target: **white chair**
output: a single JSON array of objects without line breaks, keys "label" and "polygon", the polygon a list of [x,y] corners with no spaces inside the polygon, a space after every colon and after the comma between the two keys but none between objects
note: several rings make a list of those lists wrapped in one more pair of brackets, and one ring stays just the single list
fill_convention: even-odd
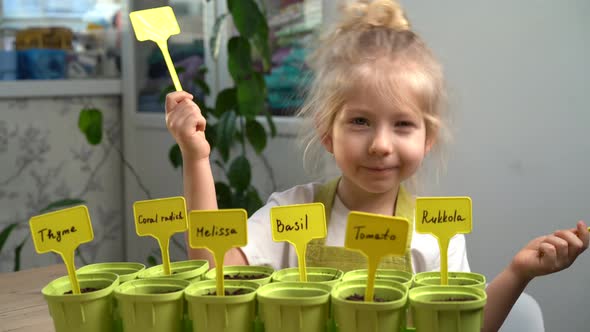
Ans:
[{"label": "white chair", "polygon": [[545,331],[542,311],[540,306],[536,300],[529,294],[523,292],[514,305],[511,311],[500,329],[500,332],[543,332]]}]

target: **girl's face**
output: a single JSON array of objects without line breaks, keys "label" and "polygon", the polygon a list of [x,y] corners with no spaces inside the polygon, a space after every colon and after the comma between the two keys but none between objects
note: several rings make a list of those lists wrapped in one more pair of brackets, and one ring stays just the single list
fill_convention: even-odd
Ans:
[{"label": "girl's face", "polygon": [[336,162],[342,172],[344,182],[351,186],[355,193],[382,194],[397,192],[400,182],[409,178],[416,172],[426,154],[430,150],[431,144],[426,142],[426,131],[423,116],[402,105],[392,105],[391,100],[380,95],[370,88],[355,89],[342,108],[335,116],[331,132],[323,139],[323,143],[327,150],[333,154]]}]

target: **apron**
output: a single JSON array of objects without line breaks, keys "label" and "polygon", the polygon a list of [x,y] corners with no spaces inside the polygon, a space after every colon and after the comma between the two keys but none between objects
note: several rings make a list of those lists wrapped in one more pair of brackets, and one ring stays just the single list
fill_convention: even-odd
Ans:
[{"label": "apron", "polygon": [[[321,239],[313,239],[308,244],[306,252],[306,265],[312,267],[324,267],[335,268],[347,272],[352,270],[369,268],[367,259],[361,252],[354,250],[350,250],[343,247],[325,246],[325,238]],[[314,201],[323,203],[325,208],[327,228],[329,227],[332,206],[335,198],[338,184],[340,177],[331,181],[321,185],[315,193]],[[378,268],[383,269],[394,269],[412,273],[411,253],[410,249],[412,232],[409,232],[406,252],[404,256],[386,256],[382,258]],[[395,209],[395,216],[402,217],[408,219],[410,223],[410,230],[413,230],[415,200],[400,186],[397,198],[397,205]]]}]

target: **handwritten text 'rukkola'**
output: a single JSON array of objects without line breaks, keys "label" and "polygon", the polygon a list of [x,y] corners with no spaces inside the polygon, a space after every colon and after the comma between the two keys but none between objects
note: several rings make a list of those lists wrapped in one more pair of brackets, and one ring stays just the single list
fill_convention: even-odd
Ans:
[{"label": "handwritten text 'rukkola'", "polygon": [[453,214],[447,214],[446,210],[441,212],[439,209],[437,216],[429,216],[429,212],[425,209],[423,212],[422,224],[433,223],[441,223],[458,222],[462,222],[467,220],[455,209]]}]

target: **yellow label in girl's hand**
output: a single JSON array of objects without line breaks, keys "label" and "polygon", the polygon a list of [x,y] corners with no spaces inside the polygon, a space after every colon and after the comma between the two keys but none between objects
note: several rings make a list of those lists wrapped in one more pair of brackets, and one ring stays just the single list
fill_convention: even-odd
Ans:
[{"label": "yellow label in girl's hand", "polygon": [[416,199],[415,220],[416,231],[419,233],[431,234],[436,237],[439,243],[441,262],[441,284],[445,285],[448,284],[448,246],[451,238],[457,234],[471,233],[472,227],[472,202],[470,197],[421,197]]},{"label": "yellow label in girl's hand", "polygon": [[166,275],[170,275],[169,243],[170,238],[173,234],[187,231],[186,205],[183,197],[175,197],[138,201],[133,204],[134,216],[136,228],[136,233],[140,236],[145,236],[149,235],[157,239],[161,249],[164,272]]},{"label": "yellow label in girl's hand", "polygon": [[368,272],[367,285],[365,293],[365,301],[369,302],[373,301],[374,285],[376,270],[380,261],[383,256],[390,255],[402,256],[406,253],[408,238],[408,233],[410,230],[408,219],[402,218],[361,212],[351,211],[348,216],[345,243],[345,248],[360,251],[368,257]]},{"label": "yellow label in girl's hand", "polygon": [[218,296],[224,296],[224,278],[223,269],[225,253],[231,248],[245,246],[247,243],[247,212],[242,209],[223,209],[221,210],[211,210],[191,211],[189,215],[189,246],[192,248],[205,248],[212,252],[215,261],[216,271],[216,292]]},{"label": "yellow label in girl's hand", "polygon": [[272,207],[270,213],[270,219],[272,231],[272,237],[275,242],[285,241],[291,243],[295,248],[297,253],[300,276],[300,281],[307,281],[305,257],[308,242],[314,239],[326,237],[326,224],[325,209],[323,203],[310,203],[305,204],[278,206]]},{"label": "yellow label in girl's hand", "polygon": [[93,232],[87,207],[82,205],[74,207],[60,210],[32,217],[29,221],[29,225],[35,248],[38,253],[54,252],[60,254],[66,265],[72,286],[72,292],[75,294],[80,294],[80,290],[75,271],[74,258],[74,253],[79,244],[89,242],[93,240]]}]

